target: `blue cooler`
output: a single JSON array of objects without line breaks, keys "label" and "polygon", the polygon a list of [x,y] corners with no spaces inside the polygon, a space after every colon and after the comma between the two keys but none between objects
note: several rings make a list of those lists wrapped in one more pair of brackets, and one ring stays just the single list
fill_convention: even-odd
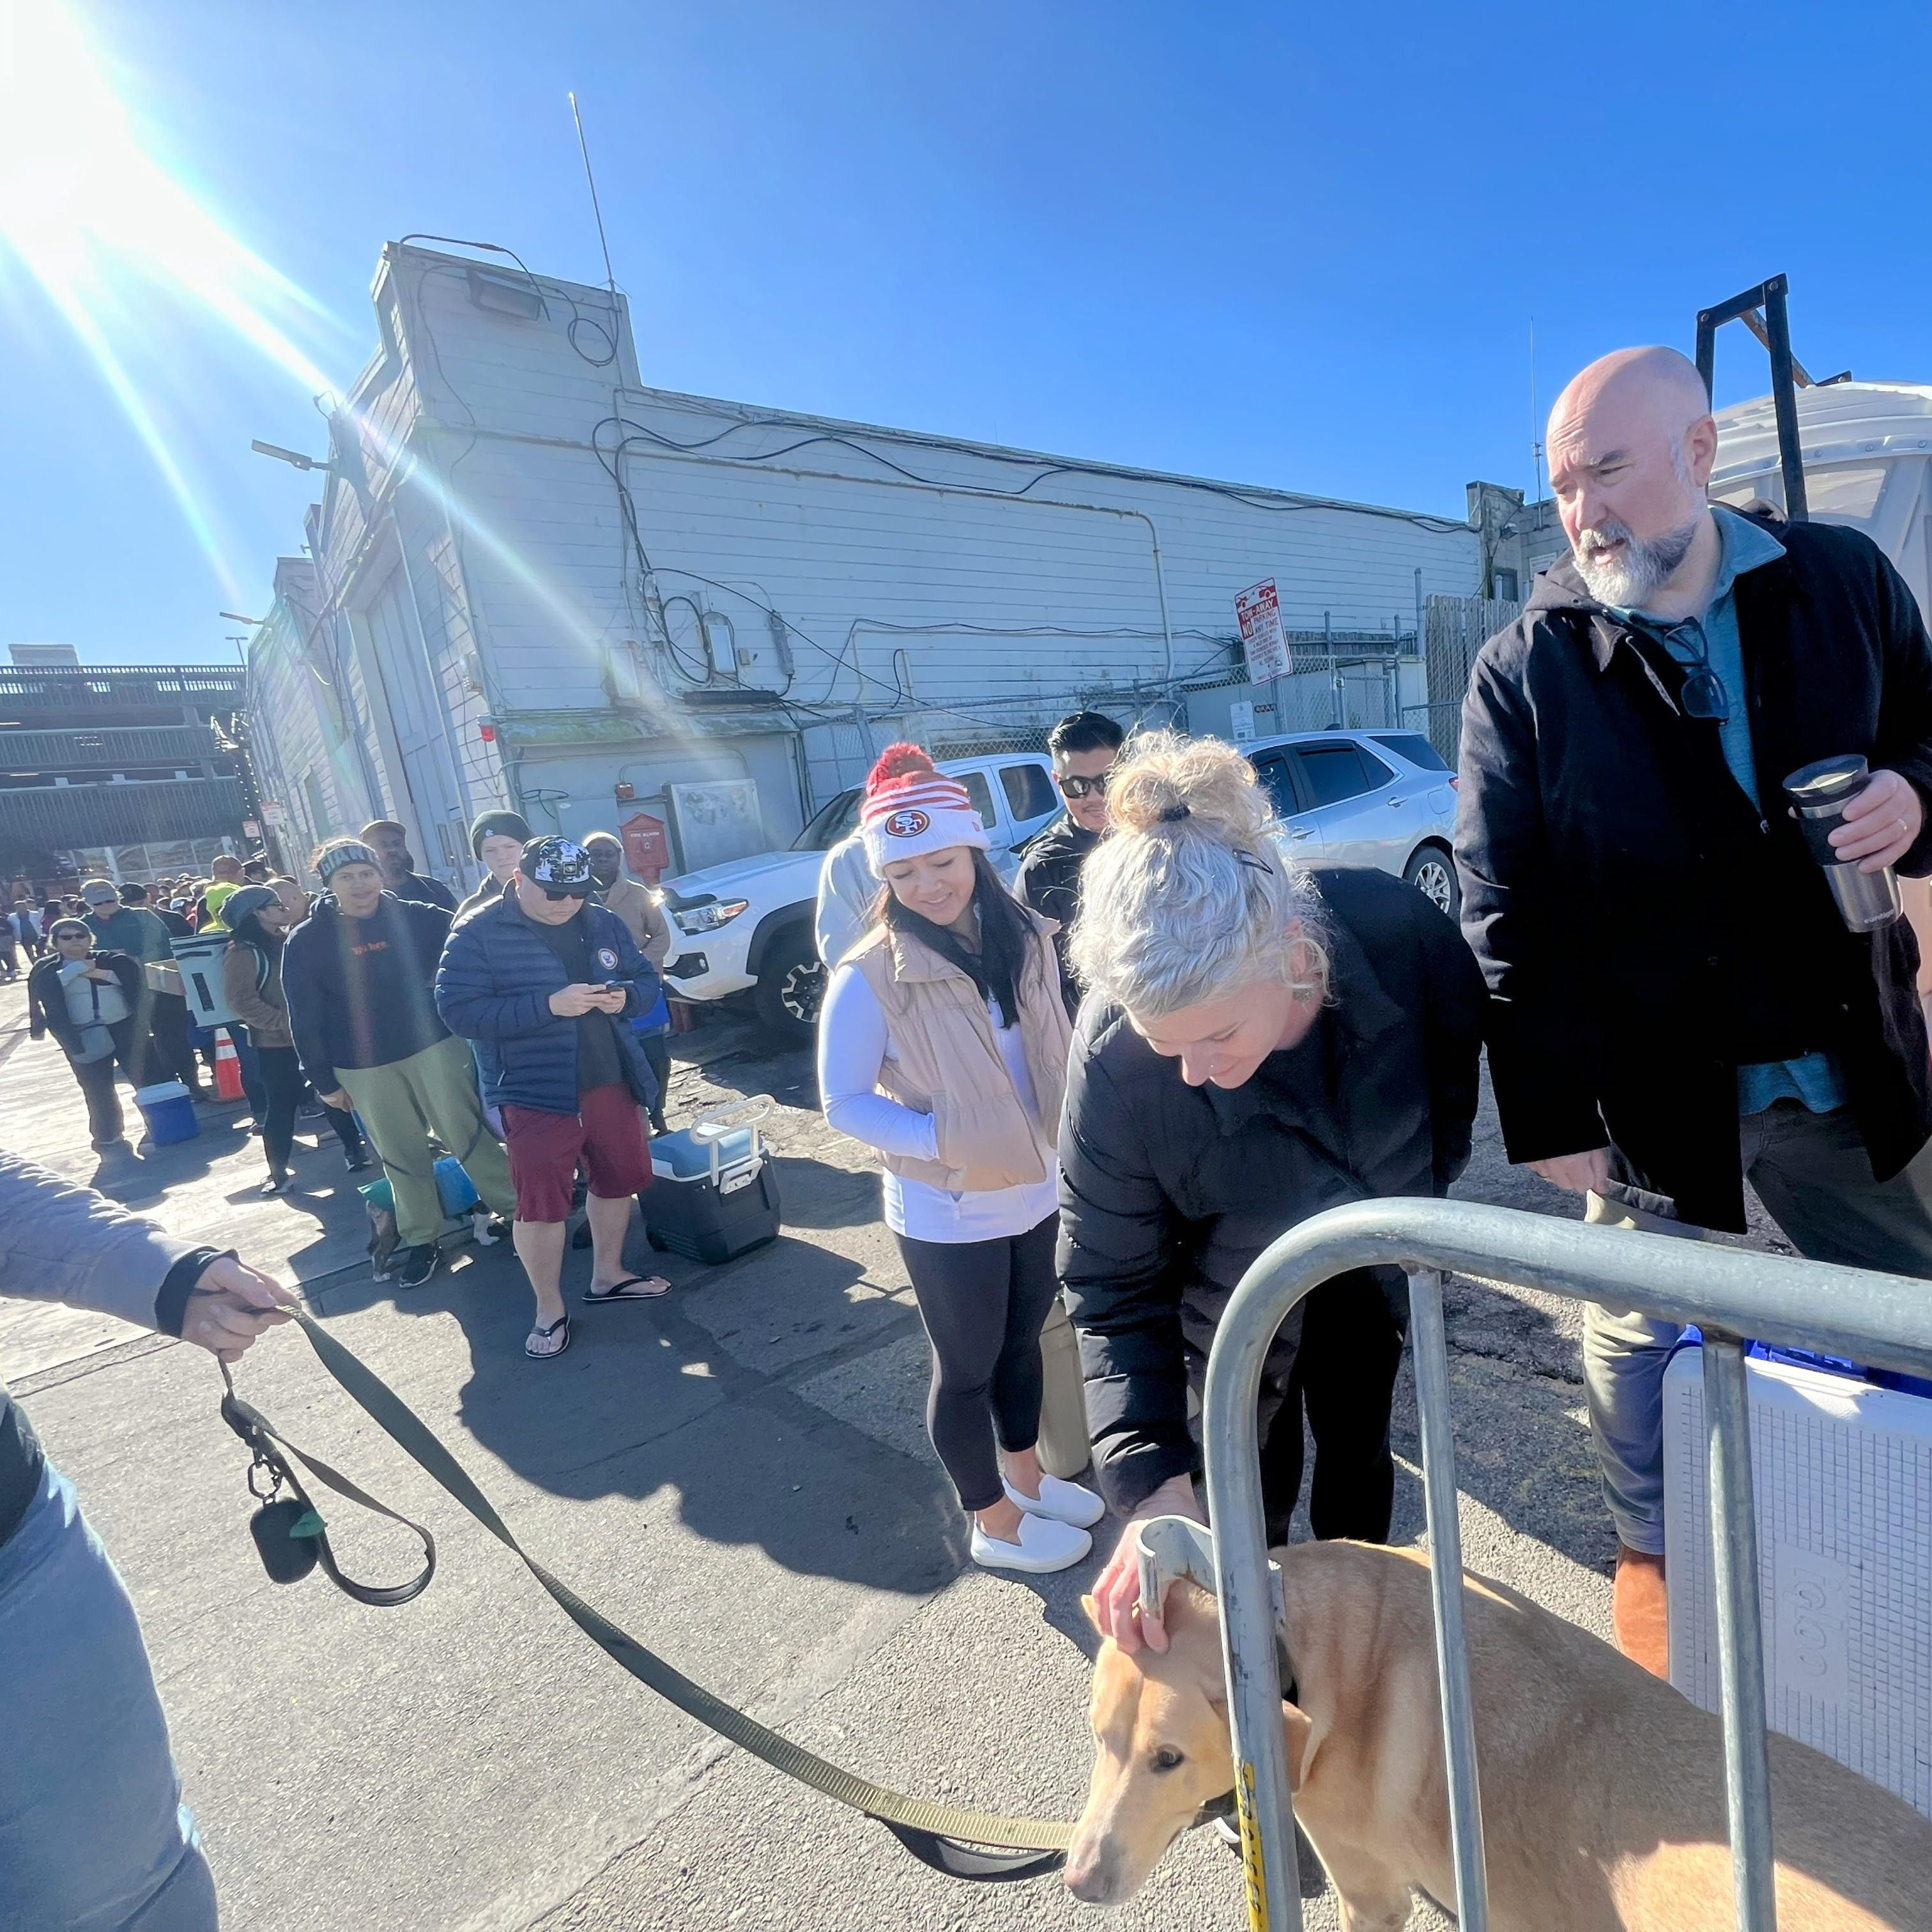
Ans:
[{"label": "blue cooler", "polygon": [[179,1081],[170,1081],[139,1088],[134,1096],[146,1125],[148,1137],[156,1146],[175,1144],[197,1137],[200,1130],[188,1089]]},{"label": "blue cooler", "polygon": [[648,1240],[653,1249],[674,1252],[716,1265],[776,1240],[780,1230],[780,1202],[776,1172],[764,1148],[759,1128],[774,1105],[770,1096],[758,1096],[713,1109],[687,1128],[651,1140],[653,1184],[639,1196]]}]

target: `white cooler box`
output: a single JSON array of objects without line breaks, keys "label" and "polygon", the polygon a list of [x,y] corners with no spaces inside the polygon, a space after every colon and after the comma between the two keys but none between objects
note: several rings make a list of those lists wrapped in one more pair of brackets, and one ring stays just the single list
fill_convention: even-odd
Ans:
[{"label": "white cooler box", "polygon": [[[1932,1401],[1809,1367],[1751,1359],[1748,1364],[1769,1720],[1772,1727],[1837,1759],[1932,1817]],[[1680,1351],[1665,1373],[1664,1417],[1670,1681],[1694,1701],[1711,1712],[1719,1708],[1718,1669],[1711,1556],[1701,1352],[1694,1346]]]}]

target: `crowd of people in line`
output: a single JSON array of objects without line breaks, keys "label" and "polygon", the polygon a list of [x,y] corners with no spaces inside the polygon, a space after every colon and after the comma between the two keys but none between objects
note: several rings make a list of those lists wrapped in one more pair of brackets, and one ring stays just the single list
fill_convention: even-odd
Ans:
[{"label": "crowd of people in line", "polygon": [[[884,1205],[932,1348],[927,1424],[986,1566],[1048,1572],[1080,1561],[1109,1504],[1128,1526],[1093,1587],[1100,1628],[1126,1649],[1166,1646],[1157,1606],[1140,1602],[1134,1524],[1156,1513],[1201,1516],[1194,1396],[1217,1324],[1241,1275],[1271,1240],[1331,1204],[1446,1192],[1468,1162],[1485,1043],[1507,1153],[1612,1222],[1742,1232],[1745,1180],[1805,1255],[1932,1279],[1932,1072],[1909,926],[1850,932],[1778,790],[1785,775],[1819,758],[1862,753],[1874,775],[1829,837],[1836,862],[1932,875],[1932,640],[1904,580],[1862,533],[1708,501],[1716,435],[1701,380],[1673,350],[1606,357],[1564,390],[1550,422],[1551,484],[1570,549],[1479,658],[1463,710],[1456,842],[1462,926],[1390,874],[1300,863],[1238,748],[1078,713],[1048,740],[1066,815],[1027,854],[1010,891],[967,791],[915,745],[890,747],[868,778],[858,830],[826,856],[817,925],[827,972],[818,1060],[826,1118],[879,1156]],[[200,893],[195,918],[230,919],[225,980],[254,1040],[272,1166],[301,1085],[362,1126],[392,1178],[408,1283],[435,1271],[434,1136],[514,1228],[537,1304],[528,1352],[553,1356],[569,1339],[559,1283],[574,1174],[588,1172],[592,1300],[663,1292],[622,1271],[621,1241],[664,1062],[628,1023],[653,1010],[663,940],[613,840],[542,838],[502,811],[476,820],[472,848],[488,877],[459,908],[424,889],[394,826],[325,846],[312,907],[236,866]],[[20,1414],[0,1390],[0,1652],[50,1656],[0,1764],[0,1870],[55,1923],[70,1898],[112,1884],[200,1932],[214,1913],[126,1594]],[[1284,1540],[1302,1488],[1304,1424],[1315,1446],[1308,1513],[1315,1536],[1387,1539],[1394,1500],[1390,1413],[1408,1316],[1401,1270],[1365,1268],[1316,1290],[1274,1339],[1261,1390],[1261,1479],[1270,1539]],[[14,1290],[117,1311],[232,1358],[284,1315],[286,1292],[230,1256],[188,1249],[23,1162],[0,1156],[0,1235]],[[1584,1342],[1588,1415],[1618,1544],[1612,1616],[1619,1646],[1660,1675],[1665,1667],[1660,1380],[1676,1324],[1592,1307]],[[89,882],[85,911],[54,920],[34,1010],[68,1052],[91,1108],[142,1044],[142,904]],[[1047,1454],[1057,1332],[1072,1322],[1083,1376],[1075,1456]],[[92,1778],[111,1749],[118,1815],[103,1816]],[[22,1768],[54,1782],[14,1803]]]},{"label": "crowd of people in line", "polygon": [[218,976],[242,1086],[268,1171],[261,1194],[277,1196],[296,1186],[297,1126],[305,1117],[339,1144],[351,1174],[381,1161],[399,1236],[378,1277],[417,1288],[438,1272],[446,1216],[436,1163],[453,1156],[524,1263],[537,1311],[526,1350],[538,1360],[561,1353],[570,1339],[561,1285],[566,1232],[580,1166],[587,1177],[592,1301],[654,1297],[669,1284],[626,1272],[621,1252],[632,1201],[651,1180],[649,1136],[666,1131],[669,1016],[656,970],[669,952],[670,931],[655,895],[626,875],[616,836],[538,838],[514,812],[480,816],[471,841],[486,880],[460,904],[447,884],[416,872],[404,828],[386,820],[325,844],[312,857],[317,893],[251,860],[218,858],[206,880],[161,881],[155,890],[94,878],[80,887],[81,914],[49,920],[49,951],[28,976],[29,1028],[62,1046],[85,1100],[94,1147],[104,1153],[127,1146],[118,1084],[177,1080],[194,1102],[214,1102],[212,1039],[205,1078],[183,997],[150,982],[145,967],[172,958],[177,938],[219,936]]}]

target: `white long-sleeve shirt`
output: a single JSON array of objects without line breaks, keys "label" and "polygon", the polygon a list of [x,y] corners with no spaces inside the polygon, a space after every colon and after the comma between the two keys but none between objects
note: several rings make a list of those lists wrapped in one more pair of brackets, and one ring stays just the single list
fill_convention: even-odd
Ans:
[{"label": "white long-sleeve shirt", "polygon": [[[888,1018],[864,975],[848,964],[834,972],[820,1011],[818,1036],[818,1070],[824,1111],[833,1128],[884,1153],[930,1162],[939,1158],[933,1116],[914,1111],[878,1090],[880,1069],[893,1053]],[[1058,1209],[1056,1123],[1043,1126],[1018,1026],[1004,1028],[996,1004],[988,1003],[994,1038],[1040,1150],[1046,1177],[1037,1183],[976,1192],[955,1191],[886,1171],[883,1180],[886,1224],[896,1232],[916,1240],[956,1244],[1012,1236],[1028,1232]]]}]

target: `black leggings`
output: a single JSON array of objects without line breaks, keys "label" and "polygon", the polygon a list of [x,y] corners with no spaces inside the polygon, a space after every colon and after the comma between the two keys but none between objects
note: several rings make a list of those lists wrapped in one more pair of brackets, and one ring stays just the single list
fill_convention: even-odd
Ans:
[{"label": "black leggings", "polygon": [[1004,1496],[994,1443],[1010,1452],[1032,1448],[1037,1438],[1043,1390],[1040,1334],[1058,1286],[1054,1263],[1058,1215],[1051,1214],[1022,1235],[962,1244],[934,1243],[900,1235],[898,1240],[934,1354],[926,1420],[931,1438],[968,1512],[990,1508]]},{"label": "black leggings", "polygon": [[292,1047],[256,1046],[254,1048],[264,1102],[261,1115],[262,1144],[271,1174],[280,1174],[287,1169],[292,1150],[296,1108],[303,1082],[298,1054]]}]

